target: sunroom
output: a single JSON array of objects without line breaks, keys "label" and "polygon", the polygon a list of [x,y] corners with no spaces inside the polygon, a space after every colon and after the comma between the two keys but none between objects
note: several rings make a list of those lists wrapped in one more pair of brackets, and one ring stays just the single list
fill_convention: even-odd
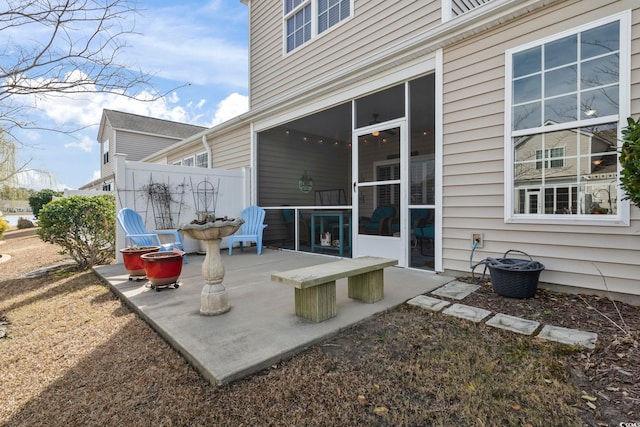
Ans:
[{"label": "sunroom", "polygon": [[400,83],[258,132],[256,138],[256,167],[257,203],[267,210],[265,244],[278,248],[344,257],[371,255],[397,258],[402,267],[434,270],[437,248],[436,194],[438,190],[436,169],[435,74],[431,74]]}]

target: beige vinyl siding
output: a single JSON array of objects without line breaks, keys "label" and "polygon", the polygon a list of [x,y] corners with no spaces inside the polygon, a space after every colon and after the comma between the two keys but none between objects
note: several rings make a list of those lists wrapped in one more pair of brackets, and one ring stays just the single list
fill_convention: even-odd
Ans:
[{"label": "beige vinyl siding", "polygon": [[489,256],[498,257],[510,248],[523,250],[542,262],[547,268],[542,274],[541,281],[602,290],[605,286],[595,266],[603,271],[610,291],[638,293],[638,252],[640,248],[640,211],[633,206],[631,227],[528,224],[504,224],[504,110],[505,60],[505,50],[523,45],[634,7],[633,17],[632,82],[632,116],[640,114],[640,6],[635,0],[622,1],[578,2],[574,1],[562,2],[445,49],[443,69],[443,259],[445,271],[469,272],[472,232],[484,232],[485,248],[476,250],[474,262]]},{"label": "beige vinyl siding", "polygon": [[[640,12],[636,9],[632,16],[631,48],[631,85],[631,112],[637,115],[640,111]],[[638,217],[640,220],[640,212],[638,212]]]},{"label": "beige vinyl siding", "polygon": [[217,134],[211,139],[207,139],[212,151],[210,162],[212,168],[216,168],[232,170],[251,166],[251,136],[249,124],[233,129],[221,134]]},{"label": "beige vinyl siding", "polygon": [[[211,150],[209,162],[211,168],[232,170],[251,166],[251,146],[250,127],[248,123],[230,130],[221,131],[214,134],[210,134],[207,138],[207,142]],[[207,151],[203,144],[201,137],[184,144],[177,144],[168,151],[151,156],[145,159],[150,162],[166,161],[169,165],[184,158],[193,156],[195,161],[196,155]]]},{"label": "beige vinyl siding", "polygon": [[179,150],[172,150],[170,154],[166,156],[168,164],[172,164],[177,161],[181,161],[185,158],[192,157],[194,158],[194,167],[195,165],[195,155],[206,150],[200,139],[194,142],[187,145],[180,146]]},{"label": "beige vinyl siding", "polygon": [[407,39],[418,31],[428,28],[440,23],[440,1],[417,2],[412,0],[393,1],[371,0],[356,0],[352,17],[311,40],[296,50],[287,54],[283,54],[283,15],[281,2],[253,2],[251,9],[251,80],[250,84],[251,108],[255,109],[270,102],[276,97],[286,99],[288,94],[313,81],[321,80],[324,75],[330,73],[339,75],[342,70],[352,66],[355,61],[369,57],[390,46]]}]

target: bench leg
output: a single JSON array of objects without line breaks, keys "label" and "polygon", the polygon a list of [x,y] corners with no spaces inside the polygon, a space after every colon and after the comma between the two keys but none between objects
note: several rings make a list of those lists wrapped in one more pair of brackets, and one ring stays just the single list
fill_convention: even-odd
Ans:
[{"label": "bench leg", "polygon": [[295,309],[296,315],[317,323],[336,316],[336,282],[332,281],[327,283],[308,288],[302,289],[295,288]]},{"label": "bench leg", "polygon": [[383,299],[384,295],[384,282],[383,269],[378,270],[354,276],[348,277],[348,298],[359,300],[369,303],[374,303]]}]

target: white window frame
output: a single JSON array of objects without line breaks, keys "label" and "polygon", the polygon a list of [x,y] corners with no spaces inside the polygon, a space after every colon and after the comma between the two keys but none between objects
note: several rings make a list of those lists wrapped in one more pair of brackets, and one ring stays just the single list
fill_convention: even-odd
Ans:
[{"label": "white window frame", "polygon": [[[552,147],[554,148],[536,149],[536,169],[540,169],[561,168],[565,166],[565,147]],[[552,156],[552,153],[557,150],[561,150],[561,156]],[[542,154],[544,153],[543,157],[538,157],[538,153]],[[553,164],[557,162],[561,162],[558,166]]]},{"label": "white window frame", "polygon": [[193,156],[189,156],[182,159],[182,166],[189,167],[195,167],[195,156],[191,155]]},{"label": "white window frame", "polygon": [[[319,15],[318,0],[302,0],[300,4],[295,7],[289,12],[286,11],[286,0],[282,0],[283,20],[283,55],[287,55],[297,51],[319,36],[323,35],[338,27],[350,19],[354,16],[354,0],[340,0],[349,2],[350,12],[349,16],[345,17],[333,25],[330,26],[321,32],[318,32],[318,23]],[[288,39],[287,28],[287,24],[288,20],[293,18],[297,13],[303,10],[306,6],[311,6],[311,34],[309,40],[304,41],[299,45],[288,51],[287,37]]]},{"label": "white window frame", "polygon": [[[567,30],[557,34],[509,49],[505,53],[505,103],[504,138],[504,223],[564,224],[587,225],[626,226],[630,225],[630,210],[628,200],[622,200],[624,195],[622,188],[618,190],[618,207],[616,215],[585,215],[515,214],[514,185],[514,160],[513,139],[519,136],[546,133],[614,122],[618,121],[618,142],[621,138],[620,129],[626,125],[626,119],[630,114],[631,24],[631,10],[620,13]],[[620,30],[619,61],[619,76],[618,80],[619,94],[619,114],[605,117],[580,120],[518,131],[512,130],[513,68],[512,58],[517,53],[600,26],[611,23],[619,20]],[[620,176],[620,168],[618,164],[618,176]]]},{"label": "white window frame", "polygon": [[110,141],[108,138],[107,140],[103,142],[102,151],[102,164],[108,164],[110,161],[109,154],[110,148],[109,143],[110,145]]},{"label": "white window frame", "polygon": [[[205,151],[206,152],[197,153],[195,157],[195,165],[196,167],[205,168],[209,168],[210,163],[209,162],[209,153]],[[201,156],[206,156],[207,159],[203,166],[202,164],[201,166],[202,162],[199,162],[199,158],[203,157]]]},{"label": "white window frame", "polygon": [[182,166],[182,160],[179,160],[172,162],[172,165],[177,166]]}]

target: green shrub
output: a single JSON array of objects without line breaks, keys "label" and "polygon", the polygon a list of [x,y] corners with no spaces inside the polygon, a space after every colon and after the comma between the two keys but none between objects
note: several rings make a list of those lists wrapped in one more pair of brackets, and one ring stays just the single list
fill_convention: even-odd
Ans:
[{"label": "green shrub", "polygon": [[39,228],[38,233],[42,240],[46,242],[57,244],[63,248],[60,254],[69,254],[77,263],[80,271],[97,265],[110,263],[115,253],[115,198],[111,195],[102,195],[100,196],[73,196],[51,201],[42,207],[38,219]]},{"label": "green shrub", "polygon": [[37,218],[39,218],[39,213],[43,206],[52,201],[54,196],[62,196],[63,193],[49,189],[44,189],[35,193],[29,197],[29,204],[32,210],[33,215]]},{"label": "green shrub", "polygon": [[1,240],[3,236],[5,231],[7,231],[10,227],[7,221],[2,218],[2,216],[0,216],[0,238]]},{"label": "green shrub", "polygon": [[25,218],[21,217],[20,217],[17,222],[17,228],[20,229],[26,229],[35,227],[35,224],[31,221]]},{"label": "green shrub", "polygon": [[620,180],[621,186],[626,193],[624,200],[627,199],[640,208],[640,120],[636,121],[631,118],[627,119],[628,126],[622,130],[623,142],[620,158],[620,163],[622,168]]}]

